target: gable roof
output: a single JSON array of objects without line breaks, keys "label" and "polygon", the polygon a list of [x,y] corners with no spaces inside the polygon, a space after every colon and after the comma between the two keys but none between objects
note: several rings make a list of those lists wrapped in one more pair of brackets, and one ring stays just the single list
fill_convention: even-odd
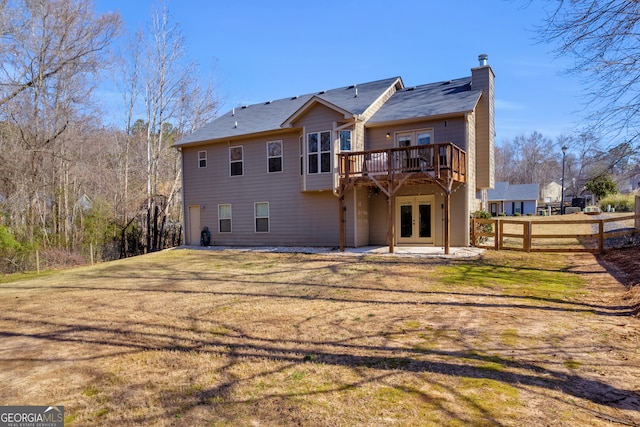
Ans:
[{"label": "gable roof", "polygon": [[387,79],[308,94],[234,108],[230,111],[208,123],[198,130],[187,136],[174,144],[178,146],[196,142],[230,138],[251,134],[279,130],[300,110],[305,110],[316,102],[321,102],[325,105],[334,106],[342,113],[357,115],[361,114],[391,86],[398,84],[402,87],[402,82],[399,76]]},{"label": "gable roof", "polygon": [[372,117],[367,124],[372,124],[418,118],[468,112],[474,109],[482,93],[482,90],[473,90],[471,84],[471,77],[466,77],[453,80],[405,88],[396,92]]},{"label": "gable roof", "polygon": [[539,184],[521,184],[511,185],[507,182],[497,182],[494,189],[488,189],[488,201],[514,201],[537,200],[539,193]]},{"label": "gable roof", "polygon": [[346,119],[364,114],[386,91],[395,86],[397,90],[365,124],[373,126],[385,123],[427,117],[466,113],[474,110],[483,92],[479,89],[473,89],[469,77],[406,88],[399,76],[386,79],[354,85],[261,103],[237,107],[208,123],[198,130],[178,141],[173,145],[178,146],[207,141],[223,140],[248,135],[281,130],[291,126],[295,120],[315,105],[322,104],[344,115]]}]

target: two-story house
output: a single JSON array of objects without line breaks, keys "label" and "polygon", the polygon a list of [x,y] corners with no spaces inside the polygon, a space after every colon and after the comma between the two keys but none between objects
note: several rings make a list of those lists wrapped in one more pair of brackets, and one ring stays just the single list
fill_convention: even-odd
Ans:
[{"label": "two-story house", "polygon": [[397,77],[237,107],[174,144],[182,152],[185,237],[186,245],[197,245],[204,225],[211,231],[212,244],[244,246],[276,245],[281,246],[346,246],[389,245],[390,251],[397,245],[443,245],[447,254],[450,246],[469,246],[469,214],[482,206],[475,192],[494,187],[494,75],[485,55],[479,55],[480,65],[471,69],[471,76],[418,86],[407,86]]}]

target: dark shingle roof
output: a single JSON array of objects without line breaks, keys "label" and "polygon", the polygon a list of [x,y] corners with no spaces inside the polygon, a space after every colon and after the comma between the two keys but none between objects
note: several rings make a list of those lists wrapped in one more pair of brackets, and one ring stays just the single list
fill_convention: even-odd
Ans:
[{"label": "dark shingle roof", "polygon": [[317,99],[327,102],[353,115],[363,114],[388,88],[395,84],[399,84],[399,90],[366,122],[372,124],[440,115],[469,112],[474,109],[481,95],[481,90],[473,90],[471,86],[471,77],[413,87],[404,88],[400,76],[387,79],[381,80],[267,102],[238,107],[208,123],[198,130],[177,142],[177,146],[204,141],[218,140],[282,129],[284,123],[310,101]]},{"label": "dark shingle roof", "polygon": [[467,77],[449,81],[428,84],[420,86],[405,88],[396,92],[368,122],[370,124],[401,120],[473,111],[481,95],[482,90],[471,90],[471,77]]},{"label": "dark shingle roof", "polygon": [[[395,77],[387,79],[344,87],[252,105],[239,107],[232,110],[208,123],[198,130],[179,141],[174,145],[183,145],[195,142],[221,139],[281,129],[282,124],[306,103],[315,97],[330,103],[352,114],[361,114],[379,97],[400,78]],[[356,87],[358,96],[356,97]]]}]

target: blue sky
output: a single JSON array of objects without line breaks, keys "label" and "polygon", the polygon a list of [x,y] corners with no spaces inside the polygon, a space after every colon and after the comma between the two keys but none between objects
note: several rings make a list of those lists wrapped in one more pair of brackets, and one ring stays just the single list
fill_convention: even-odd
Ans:
[{"label": "blue sky", "polygon": [[[401,75],[406,86],[411,86],[468,76],[471,68],[478,65],[477,55],[485,52],[496,75],[496,139],[498,143],[535,130],[550,138],[570,133],[578,127],[581,105],[579,80],[564,73],[569,60],[555,58],[550,45],[536,43],[535,26],[541,24],[547,2],[528,2],[524,0],[401,0],[389,1],[326,0],[315,2],[284,0],[247,0],[243,1],[217,0],[166,0],[170,15],[181,27],[190,57],[201,65],[203,78],[215,78],[224,113],[233,107]],[[96,0],[97,12],[119,10],[128,30],[133,31],[148,24],[154,0]]]}]

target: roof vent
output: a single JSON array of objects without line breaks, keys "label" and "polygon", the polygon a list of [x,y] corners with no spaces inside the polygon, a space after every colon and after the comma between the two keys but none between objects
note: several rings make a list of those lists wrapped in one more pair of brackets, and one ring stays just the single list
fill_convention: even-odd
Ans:
[{"label": "roof vent", "polygon": [[407,88],[406,91],[412,91],[416,89],[415,85],[414,87]]},{"label": "roof vent", "polygon": [[270,100],[270,101],[265,102],[265,105],[268,105],[272,103],[273,101]]},{"label": "roof vent", "polygon": [[442,85],[447,85],[451,84],[452,81],[450,80],[443,82]]},{"label": "roof vent", "polygon": [[323,90],[318,93],[319,94],[325,94],[326,92],[326,90]]},{"label": "roof vent", "polygon": [[356,86],[357,85],[351,85],[346,89],[354,89]]},{"label": "roof vent", "polygon": [[290,99],[293,100],[300,98],[299,97],[299,95],[295,95],[297,96],[294,96]]},{"label": "roof vent", "polygon": [[480,67],[489,65],[488,64],[488,55],[486,54],[480,54],[478,57],[479,65]]},{"label": "roof vent", "polygon": [[244,105],[240,108],[244,109],[248,108],[248,105]]}]

